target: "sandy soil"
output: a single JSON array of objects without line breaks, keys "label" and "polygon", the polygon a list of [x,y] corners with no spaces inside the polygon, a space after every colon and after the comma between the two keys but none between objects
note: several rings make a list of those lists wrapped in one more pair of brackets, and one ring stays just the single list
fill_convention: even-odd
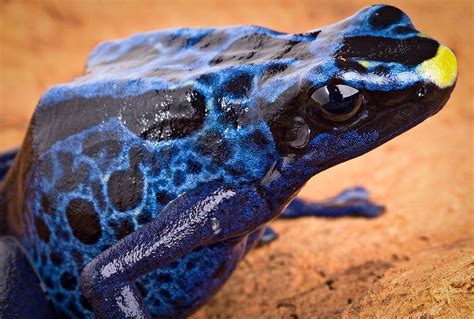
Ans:
[{"label": "sandy soil", "polygon": [[[192,319],[215,318],[383,318],[402,317],[425,318],[474,318],[474,290],[473,131],[473,5],[471,1],[391,1],[410,15],[417,27],[454,49],[459,60],[459,75],[458,86],[448,104],[442,112],[409,132],[364,156],[333,168],[314,177],[300,193],[303,198],[315,200],[333,195],[342,188],[355,185],[364,185],[372,191],[375,200],[388,206],[386,214],[374,220],[348,218],[333,220],[308,218],[290,221],[276,221],[271,225],[280,235],[279,240],[250,253],[223,289]],[[261,1],[242,1],[235,3],[230,1],[108,2],[16,2],[3,0],[0,4],[0,151],[20,144],[37,100],[46,88],[60,82],[66,82],[81,73],[87,53],[100,41],[122,37],[141,31],[182,26],[256,24],[288,32],[300,32],[316,28],[338,21],[366,5],[369,1]]]}]

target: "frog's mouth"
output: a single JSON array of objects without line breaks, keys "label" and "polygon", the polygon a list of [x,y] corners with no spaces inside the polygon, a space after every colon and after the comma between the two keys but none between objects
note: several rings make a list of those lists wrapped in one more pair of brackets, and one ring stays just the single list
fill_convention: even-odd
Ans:
[{"label": "frog's mouth", "polygon": [[367,120],[353,127],[356,130],[361,133],[366,133],[376,131],[379,136],[377,143],[372,147],[374,148],[386,142],[419,124],[440,111],[448,101],[451,93],[455,86],[455,82],[451,87],[441,89],[433,83],[419,83],[415,85],[405,89],[392,92],[384,92],[380,91],[364,92],[367,101],[365,106],[367,114],[366,115]]}]

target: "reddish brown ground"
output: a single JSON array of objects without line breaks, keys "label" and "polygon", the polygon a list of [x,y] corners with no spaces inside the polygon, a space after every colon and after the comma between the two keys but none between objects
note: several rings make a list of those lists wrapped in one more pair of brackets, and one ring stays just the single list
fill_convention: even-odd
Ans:
[{"label": "reddish brown ground", "polygon": [[[271,224],[280,233],[280,239],[268,246],[251,252],[224,288],[192,319],[215,318],[377,318],[408,317],[473,318],[474,312],[473,116],[473,6],[471,1],[407,1],[391,2],[407,12],[418,28],[453,48],[458,57],[460,71],[457,89],[443,111],[411,131],[362,157],[336,167],[313,178],[303,190],[301,196],[307,199],[320,199],[333,194],[344,187],[362,184],[370,188],[376,200],[387,205],[387,214],[375,220],[351,219],[328,220],[309,218],[291,221],[277,221]],[[257,24],[288,32],[301,32],[338,21],[366,5],[369,1],[261,1],[178,1],[133,3],[112,1],[52,2],[36,2],[26,3],[2,0],[0,7],[0,151],[20,143],[37,100],[46,88],[60,82],[65,82],[81,73],[87,53],[100,41],[122,37],[141,31],[182,26]]]}]

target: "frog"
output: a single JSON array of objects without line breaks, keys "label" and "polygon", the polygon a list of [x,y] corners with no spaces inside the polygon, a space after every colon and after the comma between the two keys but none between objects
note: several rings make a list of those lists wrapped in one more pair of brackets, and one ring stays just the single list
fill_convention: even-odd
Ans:
[{"label": "frog", "polygon": [[307,202],[296,196],[307,181],[315,175],[338,164],[362,155],[399,135],[440,111],[449,99],[457,80],[457,60],[451,49],[416,29],[407,15],[398,8],[387,5],[374,5],[361,10],[345,20],[323,28],[296,34],[285,33],[258,26],[243,26],[212,28],[184,28],[154,31],[100,44],[90,54],[83,74],[71,82],[54,86],[42,95],[34,112],[23,143],[18,149],[0,156],[0,268],[4,290],[0,295],[1,317],[63,318],[183,318],[191,315],[207,303],[226,282],[244,257],[254,248],[277,239],[277,234],[266,224],[277,218],[361,216],[371,218],[383,214],[384,207],[371,201],[368,191],[360,187],[349,189],[324,202]]}]

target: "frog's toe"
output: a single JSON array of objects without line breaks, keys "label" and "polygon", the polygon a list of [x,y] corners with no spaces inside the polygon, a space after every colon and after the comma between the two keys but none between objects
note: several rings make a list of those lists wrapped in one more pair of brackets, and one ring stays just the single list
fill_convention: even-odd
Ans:
[{"label": "frog's toe", "polygon": [[355,187],[344,190],[336,196],[327,200],[319,202],[307,202],[298,198],[292,201],[290,204],[282,214],[281,217],[286,218],[295,218],[307,216],[320,217],[326,217],[330,218],[351,216],[371,218],[374,218],[381,215],[385,210],[384,206],[372,202],[369,198],[369,193],[364,187]]},{"label": "frog's toe", "polygon": [[368,199],[370,195],[369,191],[365,188],[361,186],[355,186],[357,187],[349,188],[345,189],[338,194],[333,200],[335,202],[346,202],[354,200],[368,200]]},{"label": "frog's toe", "polygon": [[278,238],[278,234],[270,227],[266,226],[264,230],[263,234],[260,238],[257,244],[257,248],[258,247],[264,246],[272,242]]}]

